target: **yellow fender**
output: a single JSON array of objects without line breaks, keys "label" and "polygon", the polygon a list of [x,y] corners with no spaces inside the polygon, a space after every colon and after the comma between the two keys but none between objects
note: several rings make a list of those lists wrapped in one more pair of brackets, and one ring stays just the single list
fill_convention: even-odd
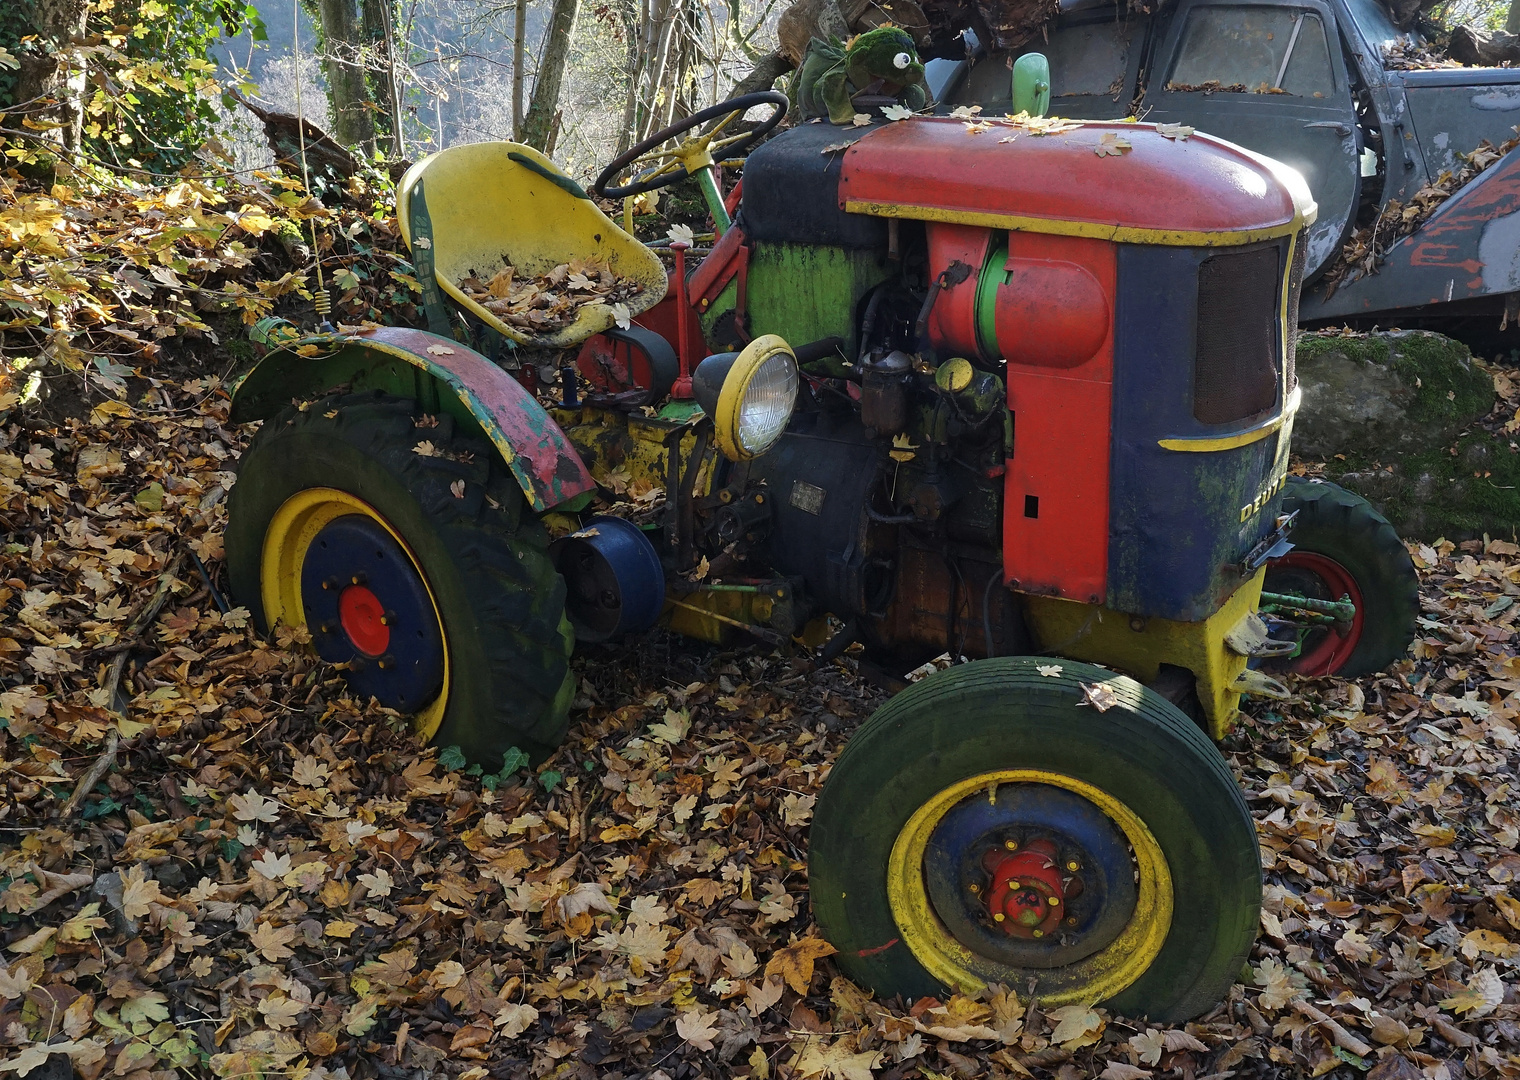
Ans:
[{"label": "yellow fender", "polygon": [[[397,208],[403,236],[418,264],[417,238],[423,231],[439,287],[463,310],[512,341],[531,346],[565,349],[613,326],[612,310],[602,305],[584,305],[573,323],[552,333],[534,334],[507,324],[465,295],[456,283],[470,274],[486,281],[509,263],[521,274],[535,276],[576,259],[606,262],[616,276],[639,283],[643,291],[626,302],[631,314],[643,313],[665,297],[668,277],[658,256],[603,213],[578,185],[542,154],[527,146],[506,141],[455,146],[422,159],[407,170],[398,189]],[[421,186],[427,221],[414,220],[412,193]]]}]

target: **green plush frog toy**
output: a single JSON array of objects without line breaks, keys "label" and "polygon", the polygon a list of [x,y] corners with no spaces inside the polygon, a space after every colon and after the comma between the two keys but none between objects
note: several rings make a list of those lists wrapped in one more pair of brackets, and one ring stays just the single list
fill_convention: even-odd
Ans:
[{"label": "green plush frog toy", "polygon": [[794,81],[794,100],[804,118],[826,115],[834,125],[849,125],[857,111],[853,99],[860,94],[892,96],[911,110],[918,111],[928,103],[928,92],[923,80],[924,69],[911,34],[896,26],[884,26],[861,33],[846,45],[834,36],[828,42],[813,38]]}]

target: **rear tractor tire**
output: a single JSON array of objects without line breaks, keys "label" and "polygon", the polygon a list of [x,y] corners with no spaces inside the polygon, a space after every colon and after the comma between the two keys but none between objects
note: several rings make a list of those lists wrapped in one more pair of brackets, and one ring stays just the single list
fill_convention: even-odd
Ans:
[{"label": "rear tractor tire", "polygon": [[267,420],[241,460],[229,507],[225,544],[232,592],[264,631],[278,624],[307,626],[318,654],[342,668],[354,694],[413,716],[418,734],[492,768],[512,746],[540,758],[563,741],[574,684],[568,661],[574,638],[564,612],[565,586],[546,556],[547,534],[525,508],[521,489],[488,442],[456,435],[451,416],[425,420],[417,402],[374,392],[328,398]]},{"label": "rear tractor tire", "polygon": [[1269,563],[1263,588],[1268,592],[1335,601],[1347,595],[1356,604],[1356,616],[1349,626],[1310,629],[1304,634],[1298,655],[1264,664],[1268,670],[1311,676],[1334,675],[1349,678],[1380,671],[1405,656],[1415,634],[1419,609],[1419,580],[1410,557],[1392,525],[1366,499],[1331,483],[1289,477],[1283,492],[1282,513],[1299,512],[1289,538],[1295,548],[1284,557]]},{"label": "rear tractor tire", "polygon": [[996,982],[1049,1006],[1102,1003],[1128,1015],[1175,1023],[1202,1014],[1223,999],[1254,942],[1259,916],[1261,873],[1256,832],[1242,795],[1220,753],[1192,721],[1168,702],[1127,677],[1072,661],[1021,657],[984,660],[934,674],[886,703],[850,740],[836,762],[818,802],[810,839],[809,874],[814,915],[847,975],[885,997],[970,992]]}]

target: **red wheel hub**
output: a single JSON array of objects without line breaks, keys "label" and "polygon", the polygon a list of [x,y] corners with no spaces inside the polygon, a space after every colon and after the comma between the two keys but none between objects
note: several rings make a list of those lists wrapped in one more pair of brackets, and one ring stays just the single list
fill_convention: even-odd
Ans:
[{"label": "red wheel hub", "polygon": [[1065,917],[1066,901],[1081,892],[1081,881],[1073,875],[1079,866],[1062,867],[1055,844],[1046,839],[1035,839],[1020,848],[1015,841],[1006,841],[1003,848],[990,851],[983,857],[983,865],[992,879],[986,895],[986,906],[995,924],[1010,936],[1036,940],[1054,932]]},{"label": "red wheel hub", "polygon": [[1314,640],[1312,635],[1301,654],[1284,665],[1288,670],[1307,676],[1332,675],[1342,668],[1355,650],[1362,632],[1364,620],[1364,600],[1354,577],[1341,563],[1322,554],[1301,550],[1294,550],[1272,563],[1274,567],[1310,573],[1319,578],[1331,599],[1349,597],[1356,607],[1356,615],[1344,633],[1338,628],[1328,628]]},{"label": "red wheel hub", "polygon": [[339,596],[339,616],[342,629],[357,649],[372,657],[383,655],[389,646],[390,630],[381,600],[365,585],[354,584],[346,587]]}]

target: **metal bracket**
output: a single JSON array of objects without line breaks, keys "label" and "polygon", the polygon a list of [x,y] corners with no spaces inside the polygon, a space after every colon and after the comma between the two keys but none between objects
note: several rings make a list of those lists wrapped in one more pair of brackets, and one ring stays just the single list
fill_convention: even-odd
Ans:
[{"label": "metal bracket", "polygon": [[1242,574],[1248,576],[1253,574],[1269,560],[1283,557],[1295,546],[1288,542],[1287,538],[1296,521],[1299,511],[1295,510],[1290,514],[1280,517],[1274,531],[1254,546],[1241,562],[1240,566]]},{"label": "metal bracket", "polygon": [[1282,640],[1271,638],[1268,626],[1258,614],[1252,612],[1245,615],[1225,636],[1226,645],[1239,655],[1251,658],[1273,657],[1290,655],[1298,649],[1298,642],[1294,640]]},{"label": "metal bracket", "polygon": [[1257,670],[1248,668],[1240,673],[1230,686],[1231,690],[1241,693],[1281,700],[1288,700],[1291,696],[1290,691],[1283,683]]}]

